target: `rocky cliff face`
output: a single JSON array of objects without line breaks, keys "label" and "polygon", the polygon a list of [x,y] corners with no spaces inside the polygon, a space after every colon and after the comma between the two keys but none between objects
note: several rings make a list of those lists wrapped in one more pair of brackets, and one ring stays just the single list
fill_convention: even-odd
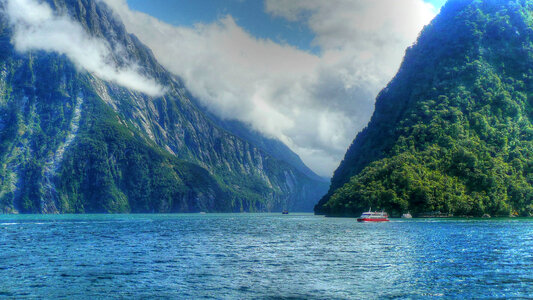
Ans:
[{"label": "rocky cliff face", "polygon": [[329,192],[314,209],[319,214],[356,215],[369,207],[382,208],[396,215],[409,211],[415,214],[436,213],[481,216],[486,213],[493,215],[533,215],[532,143],[533,89],[533,2],[526,0],[450,0],[431,24],[424,29],[415,45],[408,49],[398,74],[377,97],[375,111],[368,126],[357,136],[334,175]]},{"label": "rocky cliff face", "polygon": [[[117,67],[134,62],[143,75],[152,78],[166,88],[163,96],[154,97],[121,86],[78,68],[64,55],[42,51],[16,52],[12,44],[12,28],[4,13],[1,18],[0,55],[0,208],[6,212],[164,212],[212,211],[249,211],[310,210],[328,186],[319,178],[280,156],[274,157],[259,145],[232,133],[229,127],[224,128],[207,115],[187,96],[187,92],[181,81],[159,65],[148,48],[132,35],[128,34],[122,24],[103,3],[91,0],[51,0],[47,2],[57,14],[66,15],[80,23],[92,37],[104,40],[114,49],[112,59]],[[295,157],[287,148],[287,157]]]}]

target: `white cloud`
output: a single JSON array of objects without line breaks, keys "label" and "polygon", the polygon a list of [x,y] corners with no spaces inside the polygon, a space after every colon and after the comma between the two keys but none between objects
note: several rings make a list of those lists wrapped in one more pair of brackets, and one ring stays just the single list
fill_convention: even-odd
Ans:
[{"label": "white cloud", "polygon": [[237,25],[231,16],[226,16],[211,24],[197,24],[193,28],[172,26],[143,13],[130,10],[125,0],[103,0],[111,6],[121,17],[129,31],[135,34],[152,49],[157,58],[167,69],[183,78],[188,89],[206,106],[221,117],[241,120],[263,133],[281,140],[301,156],[305,163],[321,175],[330,176],[358,131],[366,125],[372,113],[375,97],[392,77],[398,68],[406,48],[414,42],[418,33],[435,15],[434,7],[419,0],[265,0],[265,10],[274,16],[306,24],[315,34],[314,44],[320,48],[320,55],[315,55],[284,44],[277,44],[270,40],[257,39]]},{"label": "white cloud", "polygon": [[106,41],[92,37],[83,29],[81,25],[65,16],[56,15],[47,3],[40,3],[34,0],[7,0],[6,12],[14,29],[12,41],[17,51],[41,50],[60,53],[65,55],[78,66],[106,81],[111,81],[128,88],[154,96],[161,96],[164,92],[164,88],[154,80],[137,73],[137,66],[131,62],[127,67],[120,68],[112,61],[113,52]]}]

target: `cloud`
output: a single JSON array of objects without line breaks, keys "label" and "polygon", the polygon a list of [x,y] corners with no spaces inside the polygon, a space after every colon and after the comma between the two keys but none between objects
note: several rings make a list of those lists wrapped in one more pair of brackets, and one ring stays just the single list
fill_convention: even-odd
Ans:
[{"label": "cloud", "polygon": [[434,7],[419,0],[265,0],[265,11],[275,17],[282,18],[308,26],[316,36],[312,43],[320,48],[319,54],[313,54],[291,46],[253,37],[236,23],[232,16],[224,16],[212,24],[197,24],[193,27],[177,27],[162,22],[146,14],[130,10],[125,0],[102,0],[111,6],[124,22],[128,30],[136,35],[153,50],[156,57],[167,69],[183,78],[186,85],[193,95],[212,111],[223,118],[237,119],[268,136],[278,138],[299,154],[306,164],[321,175],[330,176],[358,131],[366,125],[372,113],[376,95],[394,75],[402,59],[405,49],[414,42],[419,32],[435,15]]},{"label": "cloud", "polygon": [[104,40],[90,36],[79,23],[72,20],[66,16],[56,15],[47,3],[40,3],[34,0],[7,0],[6,12],[10,22],[14,29],[13,33],[12,42],[16,50],[22,52],[34,50],[41,50],[63,54],[79,67],[84,69],[98,77],[104,80],[113,82],[125,87],[153,96],[161,96],[164,92],[164,88],[154,80],[137,73],[137,65],[130,63],[125,67],[118,67],[113,61],[113,56],[118,53],[113,53],[109,44]]}]

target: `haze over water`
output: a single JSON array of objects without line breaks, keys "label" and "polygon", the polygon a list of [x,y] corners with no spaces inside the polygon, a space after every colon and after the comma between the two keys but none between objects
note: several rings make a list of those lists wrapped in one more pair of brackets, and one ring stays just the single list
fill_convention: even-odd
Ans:
[{"label": "haze over water", "polygon": [[425,297],[461,298],[500,297],[531,297],[533,292],[533,219],[452,220],[443,219],[395,220],[388,223],[362,224],[352,219],[327,218],[305,214],[207,214],[200,215],[0,215],[0,297],[69,298],[133,297],[212,298],[332,298]]}]

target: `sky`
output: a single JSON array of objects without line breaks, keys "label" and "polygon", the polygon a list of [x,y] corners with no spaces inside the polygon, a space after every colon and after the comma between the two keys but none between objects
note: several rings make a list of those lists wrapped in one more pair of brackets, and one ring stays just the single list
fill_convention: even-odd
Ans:
[{"label": "sky", "polygon": [[[443,4],[443,0],[155,0],[95,0],[107,3],[122,20],[128,31],[134,34],[151,49],[158,60],[166,69],[182,78],[188,90],[202,105],[221,118],[239,120],[265,136],[279,139],[297,153],[308,166],[321,176],[330,177],[358,132],[366,126],[372,114],[376,95],[394,76],[402,60],[406,48],[413,44],[424,25],[428,24]],[[155,97],[165,94],[165,87],[137,72],[138,68],[135,62],[128,62],[120,67],[112,64],[114,58],[121,57],[120,50],[88,35],[81,26],[69,18],[52,12],[48,5],[38,0],[7,0],[6,10],[15,29],[12,42],[19,51],[38,49],[66,54],[80,69],[85,69],[99,77]]]},{"label": "sky", "polygon": [[[127,0],[130,9],[143,12],[169,24],[177,26],[182,26],[191,27],[198,23],[212,23],[222,18],[227,15],[231,15],[238,25],[257,38],[270,39],[278,43],[287,43],[304,50],[319,54],[320,48],[312,44],[314,36],[313,32],[307,25],[300,22],[291,22],[283,18],[276,17],[266,11],[264,1],[258,0],[147,0]],[[427,0],[426,2],[431,4],[436,12],[447,0]]]}]

